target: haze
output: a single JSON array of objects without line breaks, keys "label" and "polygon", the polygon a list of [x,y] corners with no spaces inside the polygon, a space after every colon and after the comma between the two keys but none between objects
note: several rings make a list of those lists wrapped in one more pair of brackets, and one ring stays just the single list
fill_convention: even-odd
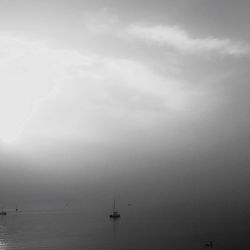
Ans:
[{"label": "haze", "polygon": [[115,195],[124,204],[130,202],[157,209],[183,206],[183,210],[191,206],[194,213],[204,206],[206,211],[227,211],[233,217],[249,209],[249,134],[249,105],[250,53],[249,16],[250,2],[246,1],[215,0],[119,1],[80,1],[76,0],[48,1],[29,0],[15,1],[0,0],[0,132],[1,148],[0,203],[7,207],[11,207],[18,202],[24,206],[26,201],[55,202],[74,200],[76,205],[94,202],[109,204]]}]

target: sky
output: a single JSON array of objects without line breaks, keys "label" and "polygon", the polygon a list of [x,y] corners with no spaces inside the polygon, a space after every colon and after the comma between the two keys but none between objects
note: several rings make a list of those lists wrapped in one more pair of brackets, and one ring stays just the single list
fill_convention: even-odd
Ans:
[{"label": "sky", "polygon": [[225,209],[229,203],[249,206],[249,130],[250,120],[249,116],[250,42],[249,26],[250,16],[250,2],[242,0],[189,0],[125,1],[117,0],[97,1],[63,0],[59,1],[49,0],[0,0],[0,150],[1,160],[0,193],[4,204],[36,197],[59,198],[72,197],[82,199],[111,200],[114,194],[122,200],[151,201],[150,205],[197,204],[217,204]]}]

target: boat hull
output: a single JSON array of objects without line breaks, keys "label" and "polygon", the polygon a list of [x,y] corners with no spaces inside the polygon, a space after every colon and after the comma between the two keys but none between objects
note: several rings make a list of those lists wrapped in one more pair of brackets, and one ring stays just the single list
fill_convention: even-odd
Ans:
[{"label": "boat hull", "polygon": [[113,214],[109,215],[109,217],[115,219],[120,218],[120,215],[111,215]]}]

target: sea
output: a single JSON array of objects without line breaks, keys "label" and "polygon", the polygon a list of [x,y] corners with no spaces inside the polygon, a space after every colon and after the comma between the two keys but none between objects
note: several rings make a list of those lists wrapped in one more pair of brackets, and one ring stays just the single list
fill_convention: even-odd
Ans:
[{"label": "sea", "polygon": [[213,215],[209,218],[205,218],[198,214],[182,214],[175,211],[170,212],[149,210],[139,210],[129,205],[119,219],[109,219],[109,210],[95,209],[53,209],[9,211],[6,216],[0,216],[0,249],[5,250],[113,250],[185,250],[212,249],[208,244],[211,240],[213,243],[213,249],[229,250],[234,249],[250,249],[249,241],[247,236],[250,231],[249,222],[242,220],[242,225],[237,224],[235,227],[232,221],[225,220]]}]

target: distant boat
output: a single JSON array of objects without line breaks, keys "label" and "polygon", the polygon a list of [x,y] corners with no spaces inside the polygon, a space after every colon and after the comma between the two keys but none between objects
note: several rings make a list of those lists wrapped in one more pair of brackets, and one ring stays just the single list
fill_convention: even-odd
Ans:
[{"label": "distant boat", "polygon": [[0,215],[7,215],[7,212],[3,210],[0,212]]},{"label": "distant boat", "polygon": [[207,243],[206,242],[205,246],[211,248],[212,250],[213,246],[213,242],[211,241]]},{"label": "distant boat", "polygon": [[115,219],[120,218],[120,213],[119,215],[118,211],[116,211],[115,205],[115,201],[114,199],[113,210],[112,212],[109,216],[109,217]]}]

